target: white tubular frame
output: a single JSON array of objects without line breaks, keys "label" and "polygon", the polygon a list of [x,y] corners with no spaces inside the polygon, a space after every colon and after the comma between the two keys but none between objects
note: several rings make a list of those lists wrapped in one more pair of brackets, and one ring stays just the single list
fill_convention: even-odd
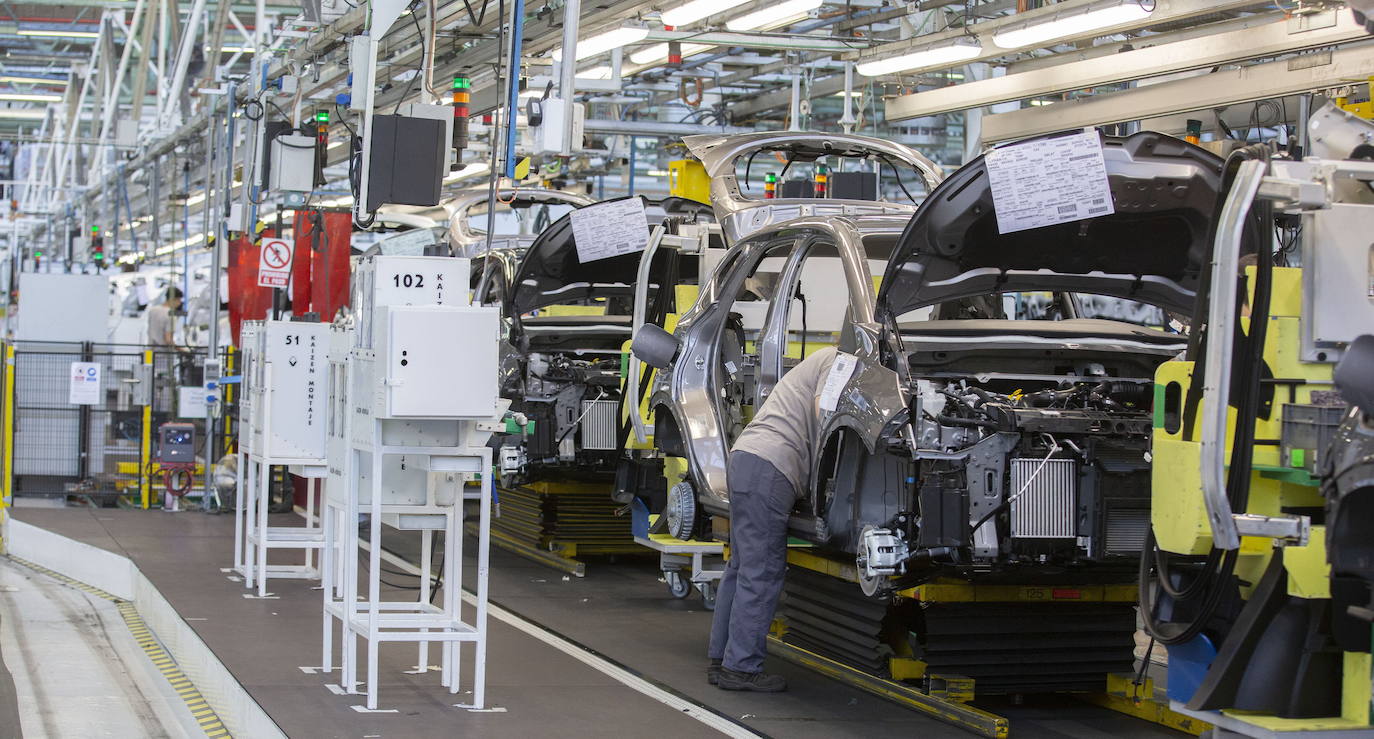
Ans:
[{"label": "white tubular frame", "polygon": [[[430,642],[439,642],[441,684],[455,695],[461,688],[461,644],[472,643],[475,648],[471,703],[455,703],[456,708],[484,709],[490,531],[493,495],[492,450],[484,446],[397,446],[381,444],[384,419],[369,418],[365,436],[360,440],[352,426],[357,420],[350,411],[342,429],[348,447],[334,478],[343,481],[344,491],[330,490],[322,512],[325,540],[321,557],[323,592],[322,671],[334,671],[334,621],[339,621],[342,641],[338,684],[343,693],[356,694],[365,686],[366,710],[378,710],[378,650],[383,642],[411,642],[419,645],[414,674],[428,671]],[[425,505],[383,504],[382,497],[383,458],[404,455],[428,460],[432,475],[435,460],[443,460],[443,471],[474,472],[480,476],[480,487],[472,492],[466,483],[452,505],[440,505],[428,491]],[[385,601],[381,591],[382,521],[404,516],[426,517],[422,528],[419,588],[416,601]],[[477,583],[475,602],[465,622],[462,593],[463,572],[464,502],[479,500]],[[441,605],[430,604],[434,531],[443,529]],[[359,568],[361,541],[359,515],[368,512],[366,596],[359,600]],[[369,484],[365,506],[358,473],[363,453],[370,454]],[[358,637],[366,640],[366,681],[359,683]],[[342,377],[330,377],[351,390],[353,369],[351,358],[343,364]],[[442,516],[443,526],[431,525]]]},{"label": "white tubular frame", "polygon": [[[272,381],[272,363],[258,356],[255,361],[263,361],[263,397],[253,404],[247,422],[240,425],[239,465],[235,475],[239,485],[235,511],[236,536],[234,569],[243,576],[245,587],[256,590],[257,597],[268,597],[266,583],[269,578],[314,579],[320,577],[320,571],[315,565],[314,551],[324,547],[323,526],[316,525],[315,499],[322,491],[321,479],[327,474],[325,459],[273,456],[269,452],[272,424],[270,393],[274,391]],[[269,526],[271,468],[275,465],[287,465],[292,473],[309,480],[305,526]],[[302,565],[268,565],[267,558],[269,549],[299,549],[305,551]]]}]

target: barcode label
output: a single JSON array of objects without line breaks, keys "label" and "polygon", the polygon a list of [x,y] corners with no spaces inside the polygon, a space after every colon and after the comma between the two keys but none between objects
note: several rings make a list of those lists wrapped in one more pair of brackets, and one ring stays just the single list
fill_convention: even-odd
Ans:
[{"label": "barcode label", "polygon": [[1095,206],[1102,205],[1106,202],[1104,198],[1098,198],[1091,201],[1091,205]]},{"label": "barcode label", "polygon": [[1091,208],[1087,211],[1090,215],[1094,215],[1106,213],[1108,209],[1104,206],[1101,207]]},{"label": "barcode label", "polygon": [[1064,206],[1059,206],[1057,210],[1059,214],[1063,215],[1072,214],[1077,211],[1077,207],[1074,205],[1066,205]]}]

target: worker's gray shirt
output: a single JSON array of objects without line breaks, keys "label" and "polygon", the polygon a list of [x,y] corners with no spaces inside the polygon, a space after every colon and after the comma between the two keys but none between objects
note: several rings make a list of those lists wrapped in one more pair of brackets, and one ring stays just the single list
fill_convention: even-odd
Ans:
[{"label": "worker's gray shirt", "polygon": [[820,395],[836,355],[835,347],[826,347],[810,355],[783,376],[751,421],[734,443],[732,450],[748,452],[772,463],[792,484],[796,495],[801,496],[809,487],[809,480],[815,456],[820,412]]},{"label": "worker's gray shirt", "polygon": [[147,310],[147,343],[152,346],[170,346],[171,342],[167,341],[167,336],[172,332],[172,318],[170,308],[165,304],[151,305]]}]

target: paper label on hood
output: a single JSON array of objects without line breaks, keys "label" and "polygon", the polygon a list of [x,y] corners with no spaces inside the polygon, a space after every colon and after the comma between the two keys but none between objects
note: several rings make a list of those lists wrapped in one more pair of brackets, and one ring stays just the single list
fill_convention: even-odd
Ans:
[{"label": "paper label on hood", "polygon": [[997,220],[998,231],[1003,234],[1106,215],[1115,212],[1106,170],[1101,139],[1096,132],[1089,131],[1073,135],[1032,141],[1000,147],[987,153],[985,159]]},{"label": "paper label on hood", "polygon": [[632,197],[624,200],[596,204],[573,210],[570,216],[579,261],[585,263],[645,250],[650,232],[642,198]]}]

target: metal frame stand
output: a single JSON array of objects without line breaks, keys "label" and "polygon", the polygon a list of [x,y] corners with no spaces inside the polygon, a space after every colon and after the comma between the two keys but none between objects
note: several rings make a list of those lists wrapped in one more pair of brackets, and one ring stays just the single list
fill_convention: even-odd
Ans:
[{"label": "metal frame stand", "polygon": [[[257,588],[257,597],[267,597],[266,582],[269,578],[312,579],[320,577],[320,570],[316,568],[314,550],[324,547],[324,529],[314,523],[315,501],[327,471],[325,459],[263,455],[262,448],[271,437],[271,402],[253,403],[247,419],[240,422],[240,446],[236,468],[235,537],[234,571],[242,575],[247,589]],[[278,465],[287,466],[291,473],[309,479],[305,526],[269,526],[271,468]],[[267,558],[269,549],[304,549],[303,565],[268,565]],[[272,365],[268,363],[263,367],[264,387],[271,387]]]},{"label": "metal frame stand", "polygon": [[[398,446],[378,443],[384,421],[373,419],[361,438],[355,433],[347,451],[341,484],[330,485],[324,511],[322,560],[324,609],[322,671],[334,671],[333,622],[341,623],[342,643],[339,686],[348,694],[357,694],[365,686],[366,710],[378,710],[378,652],[382,642],[412,642],[418,644],[416,672],[427,671],[430,642],[440,643],[441,684],[455,695],[460,689],[461,644],[469,642],[475,645],[472,702],[455,706],[477,710],[484,707],[490,530],[492,503],[492,450],[486,447]],[[448,504],[439,503],[431,483],[424,504],[392,504],[383,502],[383,461],[392,456],[405,456],[435,473],[476,473],[480,483],[474,491],[464,484],[461,495]],[[416,600],[386,600],[380,588],[382,523],[406,531],[419,531],[422,538],[420,587]],[[475,601],[466,621],[462,598],[464,511],[467,500],[479,503],[477,583]],[[434,533],[443,531],[440,603],[432,604],[431,580]],[[365,594],[360,597],[359,514],[369,512]],[[367,673],[365,682],[359,682],[358,638],[365,640]],[[367,454],[368,486],[363,490],[358,473]]]}]

